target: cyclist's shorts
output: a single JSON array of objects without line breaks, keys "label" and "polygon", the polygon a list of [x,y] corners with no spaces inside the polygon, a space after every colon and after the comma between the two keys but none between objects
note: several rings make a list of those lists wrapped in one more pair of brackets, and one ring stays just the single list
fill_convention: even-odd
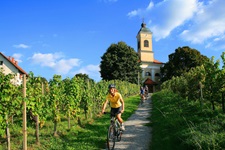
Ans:
[{"label": "cyclist's shorts", "polygon": [[120,107],[116,108],[111,108],[111,116],[115,116],[121,113],[122,107],[121,105]]}]

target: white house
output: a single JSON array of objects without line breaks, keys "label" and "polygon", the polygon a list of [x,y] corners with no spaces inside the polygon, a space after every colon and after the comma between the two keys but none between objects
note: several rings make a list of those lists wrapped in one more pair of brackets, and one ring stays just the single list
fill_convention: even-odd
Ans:
[{"label": "white house", "polygon": [[7,57],[2,53],[0,51],[0,68],[4,69],[3,70],[3,73],[6,74],[15,74],[15,76],[13,80],[12,79],[13,84],[17,85],[21,85],[22,83],[22,78],[24,74],[27,76],[29,75],[22,69],[22,68],[18,66],[18,62],[12,57]]}]

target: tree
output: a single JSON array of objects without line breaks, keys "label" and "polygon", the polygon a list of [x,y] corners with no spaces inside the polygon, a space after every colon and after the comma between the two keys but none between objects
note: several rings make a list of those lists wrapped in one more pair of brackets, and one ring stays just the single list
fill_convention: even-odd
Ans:
[{"label": "tree", "polygon": [[94,80],[90,78],[88,78],[90,77],[86,74],[79,73],[74,76],[77,77],[78,77],[88,81],[94,82]]},{"label": "tree", "polygon": [[138,83],[138,73],[142,72],[141,71],[139,59],[138,55],[135,51],[134,49],[129,46],[124,42],[121,41],[116,44],[111,44],[110,46],[101,58],[100,71],[101,76],[103,80],[118,80],[127,81],[131,83]]},{"label": "tree", "polygon": [[190,69],[196,67],[196,66],[200,66],[206,62],[210,59],[205,56],[200,54],[200,52],[187,46],[183,46],[185,47],[179,47],[174,51],[176,52],[169,55],[169,60],[165,65],[161,67],[161,74],[162,76],[161,81],[163,82],[170,79],[174,76],[174,77],[183,75],[184,73],[189,71]]}]

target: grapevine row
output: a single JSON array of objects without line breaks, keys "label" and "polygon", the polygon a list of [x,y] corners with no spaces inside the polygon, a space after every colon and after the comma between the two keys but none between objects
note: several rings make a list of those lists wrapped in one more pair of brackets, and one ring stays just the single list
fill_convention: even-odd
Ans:
[{"label": "grapevine row", "polygon": [[[71,127],[70,123],[70,119],[77,119],[80,124],[81,120],[80,116],[85,116],[86,119],[94,117],[98,113],[100,112],[103,102],[107,93],[107,88],[110,83],[115,83],[118,89],[123,96],[128,96],[138,94],[139,90],[138,85],[123,81],[116,80],[112,81],[105,81],[103,80],[97,83],[92,80],[84,79],[86,78],[77,77],[62,79],[61,75],[54,75],[52,79],[48,82],[41,77],[35,77],[31,71],[26,83],[26,97],[23,96],[23,86],[16,86],[11,83],[11,79],[13,78],[14,74],[4,75],[0,70],[0,101],[1,99],[0,108],[0,135],[3,137],[6,133],[5,134],[6,129],[10,129],[13,125],[13,118],[22,118],[23,102],[26,102],[27,117],[35,123],[36,127],[36,143],[39,144],[39,128],[43,127],[46,121],[52,121],[54,124],[54,129],[52,129],[54,135],[57,136],[57,127],[59,123],[62,118],[62,115],[68,119],[68,128]],[[9,137],[10,133],[9,131],[5,137]]]}]

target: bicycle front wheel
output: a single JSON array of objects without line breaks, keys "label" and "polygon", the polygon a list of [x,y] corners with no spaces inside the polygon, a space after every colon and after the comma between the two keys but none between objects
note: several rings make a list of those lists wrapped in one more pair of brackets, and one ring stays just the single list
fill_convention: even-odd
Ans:
[{"label": "bicycle front wheel", "polygon": [[121,141],[122,133],[123,132],[119,130],[117,134],[117,140],[120,141]]},{"label": "bicycle front wheel", "polygon": [[108,130],[107,139],[107,146],[109,150],[113,150],[115,145],[116,136],[115,133],[115,128],[111,125],[110,125]]}]

